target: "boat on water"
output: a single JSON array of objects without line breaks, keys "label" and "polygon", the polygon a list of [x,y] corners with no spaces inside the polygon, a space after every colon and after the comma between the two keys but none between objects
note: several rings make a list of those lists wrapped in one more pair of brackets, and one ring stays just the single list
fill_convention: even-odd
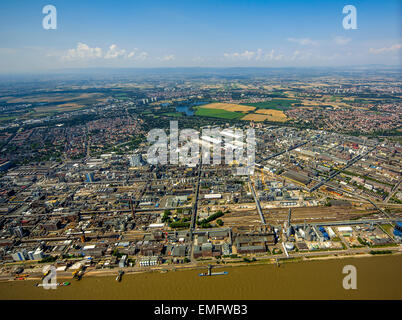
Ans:
[{"label": "boat on water", "polygon": [[226,275],[229,273],[225,271],[223,272],[218,272],[214,273],[210,272],[212,271],[212,267],[210,264],[208,267],[208,272],[206,273],[200,273],[199,276],[209,276],[222,275]]},{"label": "boat on water", "polygon": [[64,282],[56,283],[55,284],[51,283],[44,284],[42,283],[36,284],[34,285],[38,287],[51,286],[69,286],[71,283],[67,281]]},{"label": "boat on water", "polygon": [[222,275],[226,275],[229,273],[225,271],[224,272],[210,273],[200,273],[199,276],[209,276]]},{"label": "boat on water", "polygon": [[116,278],[116,281],[120,282],[122,278],[122,276],[124,273],[124,271],[120,270]]}]

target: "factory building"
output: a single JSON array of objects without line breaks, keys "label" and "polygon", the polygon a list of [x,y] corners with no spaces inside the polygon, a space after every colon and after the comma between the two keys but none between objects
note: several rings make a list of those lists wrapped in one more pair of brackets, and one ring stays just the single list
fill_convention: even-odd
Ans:
[{"label": "factory building", "polygon": [[246,235],[236,236],[235,243],[234,243],[237,249],[237,252],[241,254],[258,253],[262,253],[267,251],[269,245],[275,244],[275,234],[259,235],[248,234]]},{"label": "factory building", "polygon": [[119,262],[119,266],[120,268],[124,268],[126,266],[127,262],[127,255],[123,255],[120,260]]},{"label": "factory building", "polygon": [[92,172],[88,172],[90,173],[86,173],[86,182],[92,183],[93,181],[94,183],[94,173]]},{"label": "factory building", "polygon": [[220,256],[222,253],[222,249],[220,245],[214,245],[211,243],[205,242],[207,243],[202,243],[202,245],[198,245],[194,246],[194,250],[193,255],[194,253],[194,258],[205,257],[213,257]]},{"label": "factory building", "polygon": [[38,248],[34,251],[29,251],[28,254],[28,258],[31,260],[39,260],[43,259],[44,255],[43,252],[44,251],[39,248]]},{"label": "factory building", "polygon": [[302,238],[308,241],[313,241],[317,239],[317,235],[313,228],[309,225],[307,225],[302,228],[298,228],[298,233],[300,236]]},{"label": "factory building", "polygon": [[11,254],[11,258],[12,257],[14,261],[24,261],[29,259],[27,251],[24,248],[23,250],[17,251],[16,252]]},{"label": "factory building", "polygon": [[396,240],[398,241],[402,241],[402,222],[397,222],[394,229],[393,233]]},{"label": "factory building", "polygon": [[311,179],[297,172],[292,170],[289,170],[284,173],[282,175],[290,180],[305,186],[309,184],[311,180]]},{"label": "factory building", "polygon": [[207,199],[219,199],[223,196],[220,194],[205,194],[204,198]]},{"label": "factory building", "polygon": [[143,166],[144,162],[142,158],[141,154],[134,154],[129,157],[130,165],[130,167],[139,167]]},{"label": "factory building", "polygon": [[155,266],[161,263],[162,262],[160,257],[154,256],[152,257],[147,257],[143,258],[139,261],[139,265],[142,267]]}]

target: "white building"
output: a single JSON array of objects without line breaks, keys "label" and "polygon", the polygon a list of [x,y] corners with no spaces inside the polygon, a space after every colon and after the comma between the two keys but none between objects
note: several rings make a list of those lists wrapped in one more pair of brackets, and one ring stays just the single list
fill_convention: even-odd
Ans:
[{"label": "white building", "polygon": [[16,252],[11,254],[11,258],[12,257],[14,261],[23,261],[29,259],[27,251],[24,248],[23,250],[17,251]]},{"label": "white building", "polygon": [[337,228],[339,232],[345,233],[349,233],[353,231],[352,227],[348,226],[342,226],[344,227],[339,227]]},{"label": "white building", "polygon": [[220,194],[207,194],[203,197],[206,199],[218,199],[222,198],[222,195]]},{"label": "white building", "polygon": [[141,259],[139,263],[140,266],[144,267],[151,266],[155,266],[157,265],[161,262],[159,257],[153,256],[151,257],[146,257]]}]

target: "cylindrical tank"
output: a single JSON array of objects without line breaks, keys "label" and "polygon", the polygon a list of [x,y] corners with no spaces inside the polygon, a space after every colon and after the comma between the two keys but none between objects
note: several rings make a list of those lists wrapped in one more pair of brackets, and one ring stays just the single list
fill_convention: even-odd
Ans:
[{"label": "cylindrical tank", "polygon": [[286,249],[290,251],[293,250],[294,250],[295,246],[294,247],[294,243],[290,242],[289,242],[285,243],[285,245]]}]

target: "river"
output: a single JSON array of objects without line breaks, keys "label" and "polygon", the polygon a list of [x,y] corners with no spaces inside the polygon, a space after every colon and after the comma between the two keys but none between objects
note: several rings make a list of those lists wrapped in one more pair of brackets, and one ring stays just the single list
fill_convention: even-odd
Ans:
[{"label": "river", "polygon": [[[198,277],[199,270],[193,270],[173,271],[165,273],[155,272],[124,275],[121,282],[116,282],[115,277],[85,277],[80,281],[71,280],[71,286],[48,290],[34,286],[35,281],[16,281],[0,283],[0,299],[151,299],[211,299],[215,300],[230,299],[402,299],[402,255],[398,255],[322,260],[288,263],[282,264],[278,267],[272,264],[228,267],[218,269],[228,271],[229,275],[224,275],[208,277]],[[354,265],[357,270],[357,290],[344,290],[342,280],[346,275],[341,273],[344,265]]]}]

